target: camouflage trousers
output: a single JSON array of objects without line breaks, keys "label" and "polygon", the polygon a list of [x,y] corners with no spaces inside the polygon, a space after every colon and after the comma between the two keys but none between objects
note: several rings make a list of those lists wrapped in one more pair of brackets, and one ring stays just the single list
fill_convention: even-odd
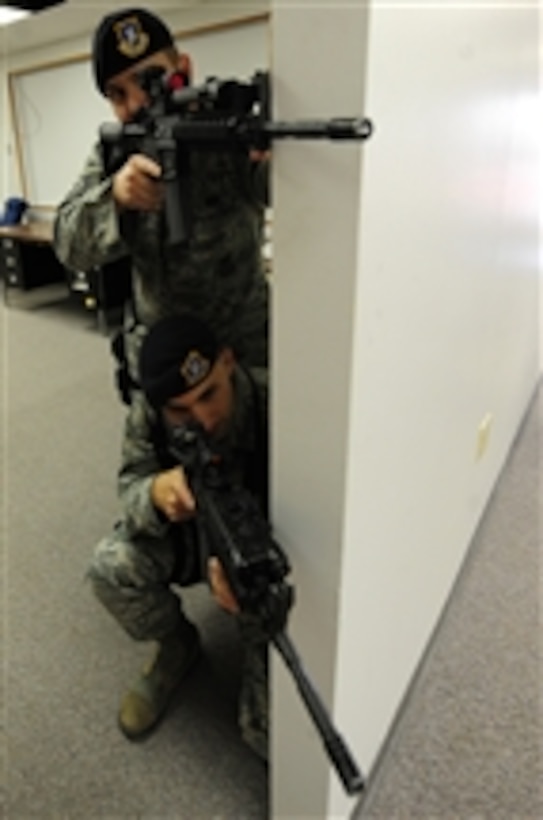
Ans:
[{"label": "camouflage trousers", "polygon": [[[183,612],[181,598],[171,585],[187,586],[205,579],[199,560],[194,530],[189,525],[173,526],[164,538],[130,537],[121,521],[110,535],[101,540],[96,547],[88,572],[96,596],[109,612],[133,639],[140,641],[161,641],[170,636],[182,633],[188,622]],[[267,759],[268,734],[268,645],[249,617],[242,614],[237,618],[243,650],[242,680],[239,701],[239,725],[243,738],[262,758]],[[186,538],[180,536],[184,529]]]}]

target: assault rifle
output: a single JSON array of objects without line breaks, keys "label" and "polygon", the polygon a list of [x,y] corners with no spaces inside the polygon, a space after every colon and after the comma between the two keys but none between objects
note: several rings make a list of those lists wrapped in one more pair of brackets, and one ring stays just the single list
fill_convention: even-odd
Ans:
[{"label": "assault rifle", "polygon": [[319,734],[329,757],[347,793],[353,795],[363,790],[364,780],[355,761],[344,740],[334,727],[323,703],[303,668],[300,658],[286,631],[288,613],[294,601],[294,588],[286,579],[290,571],[290,564],[284,551],[273,537],[269,523],[263,516],[256,500],[250,492],[240,485],[233,486],[225,481],[224,472],[206,441],[205,434],[198,425],[184,425],[173,429],[170,440],[170,452],[187,473],[198,511],[197,522],[205,553],[204,560],[212,554],[218,558],[241,610],[254,616],[259,628],[278,651],[294,679],[299,692]]},{"label": "assault rifle", "polygon": [[338,118],[289,122],[270,120],[270,82],[268,72],[256,72],[249,82],[208,78],[202,85],[177,87],[181,75],[174,73],[167,76],[162,68],[151,67],[140,72],[139,81],[149,100],[149,104],[139,112],[134,121],[125,124],[105,123],[100,128],[100,140],[106,173],[111,174],[120,168],[132,153],[143,153],[156,160],[161,167],[165,193],[165,211],[169,245],[185,243],[190,235],[190,215],[188,207],[186,178],[190,171],[189,155],[192,148],[218,147],[222,150],[268,150],[273,140],[287,138],[343,140],[365,140],[371,135],[373,128],[370,120],[359,118]]}]

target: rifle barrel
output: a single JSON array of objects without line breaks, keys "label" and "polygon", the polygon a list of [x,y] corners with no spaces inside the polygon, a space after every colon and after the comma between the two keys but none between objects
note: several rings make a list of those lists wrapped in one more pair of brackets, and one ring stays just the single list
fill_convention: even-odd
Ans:
[{"label": "rifle barrel", "polygon": [[328,120],[312,120],[292,122],[284,121],[272,121],[264,124],[264,132],[270,139],[283,138],[349,140],[361,140],[369,138],[373,130],[371,121],[364,118],[333,118]]},{"label": "rifle barrel", "polygon": [[344,740],[335,729],[325,708],[318,694],[307,676],[294,646],[285,632],[280,632],[273,636],[273,642],[293,676],[301,696],[308,710],[319,733],[330,758],[348,794],[353,795],[361,792],[364,788],[364,779],[355,761]]}]

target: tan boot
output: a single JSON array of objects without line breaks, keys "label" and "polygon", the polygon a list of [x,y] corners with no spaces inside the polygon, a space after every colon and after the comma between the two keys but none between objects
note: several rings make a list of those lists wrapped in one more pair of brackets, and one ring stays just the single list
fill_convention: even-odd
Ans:
[{"label": "tan boot", "polygon": [[160,643],[155,657],[144,669],[133,685],[124,695],[121,702],[118,719],[120,730],[131,740],[141,739],[149,734],[155,727],[165,712],[172,696],[194,666],[201,653],[199,634],[194,626],[180,637],[170,638]]}]

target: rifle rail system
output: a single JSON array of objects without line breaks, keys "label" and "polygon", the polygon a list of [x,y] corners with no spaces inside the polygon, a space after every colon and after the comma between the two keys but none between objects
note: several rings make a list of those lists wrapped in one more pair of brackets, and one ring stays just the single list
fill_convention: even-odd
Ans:
[{"label": "rifle rail system", "polygon": [[268,150],[274,140],[286,138],[340,141],[359,141],[368,139],[374,130],[370,119],[353,117],[292,121],[273,121],[270,117],[270,81],[268,72],[256,72],[249,82],[209,78],[199,86],[176,87],[176,74],[166,75],[163,69],[152,67],[141,72],[139,80],[149,99],[149,103],[131,123],[104,123],[100,128],[100,140],[106,173],[111,174],[120,168],[132,153],[144,153],[157,161],[162,169],[162,178],[165,188],[165,209],[168,243],[173,245],[186,243],[190,235],[190,218],[182,182],[189,166],[187,156],[191,149],[213,147],[228,150],[253,148],[262,151]]}]

